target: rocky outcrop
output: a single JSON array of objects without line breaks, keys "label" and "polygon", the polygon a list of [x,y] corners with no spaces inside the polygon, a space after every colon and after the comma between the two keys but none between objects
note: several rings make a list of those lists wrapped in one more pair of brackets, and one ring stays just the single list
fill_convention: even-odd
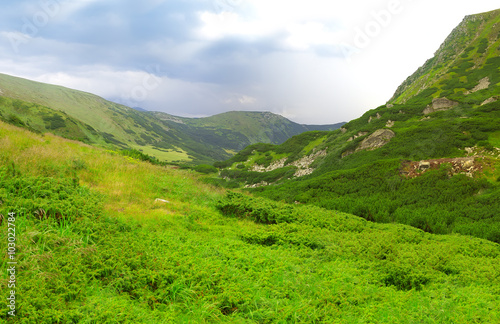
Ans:
[{"label": "rocky outcrop", "polygon": [[470,91],[465,92],[465,95],[468,95],[475,92],[485,89],[489,88],[490,84],[491,84],[490,81],[489,77],[485,77],[479,81],[479,84]]},{"label": "rocky outcrop", "polygon": [[[326,149],[318,151],[314,150],[312,154],[305,156],[293,162],[286,165],[287,166],[293,166],[297,167],[297,171],[295,172],[294,177],[301,177],[310,174],[315,170],[311,166],[312,163],[316,161],[317,158],[328,155]],[[267,167],[256,165],[252,166],[251,171],[260,172],[268,172],[273,171],[277,169],[285,167],[285,163],[287,159],[285,156],[285,158],[275,161]],[[256,186],[264,186],[269,184],[264,184],[261,183]],[[254,188],[256,187],[249,186],[249,188]]]},{"label": "rocky outcrop", "polygon": [[358,132],[358,134],[354,135],[347,140],[347,142],[353,141],[355,139],[359,137],[360,137],[364,136],[368,134],[368,132]]},{"label": "rocky outcrop", "polygon": [[256,188],[260,187],[267,186],[270,184],[265,181],[262,181],[262,182],[255,184],[249,185],[245,185],[244,188]]},{"label": "rocky outcrop", "polygon": [[386,127],[391,128],[394,126],[395,122],[391,120],[388,120],[386,124]]},{"label": "rocky outcrop", "polygon": [[437,99],[433,99],[432,104],[428,106],[424,109],[423,114],[425,115],[438,111],[448,110],[458,105],[459,103],[448,99],[446,98],[435,98]]},{"label": "rocky outcrop", "polygon": [[317,158],[328,155],[327,154],[326,149],[320,151],[314,152],[311,154],[291,163],[291,164],[288,165],[296,166],[298,168],[294,175],[295,177],[299,177],[304,176],[310,174],[314,171],[314,169],[310,167],[312,163],[316,161]]},{"label": "rocky outcrop", "polygon": [[395,135],[394,131],[387,129],[379,129],[363,140],[360,144],[355,151],[356,152],[363,150],[374,150],[383,146],[390,142],[390,141]]},{"label": "rocky outcrop", "polygon": [[277,169],[282,168],[285,166],[285,161],[286,163],[287,158],[282,158],[282,159],[275,161],[272,163],[267,167],[265,167],[261,165],[253,165],[251,169],[251,171],[260,172],[268,172],[273,171]]},{"label": "rocky outcrop", "polygon": [[492,97],[484,101],[481,105],[481,106],[492,103],[497,101],[499,99],[496,97]]},{"label": "rocky outcrop", "polygon": [[341,154],[342,159],[343,158],[362,150],[374,150],[383,146],[390,142],[390,140],[396,135],[393,131],[389,129],[379,129],[363,140],[361,142],[356,149],[351,149],[346,151]]}]

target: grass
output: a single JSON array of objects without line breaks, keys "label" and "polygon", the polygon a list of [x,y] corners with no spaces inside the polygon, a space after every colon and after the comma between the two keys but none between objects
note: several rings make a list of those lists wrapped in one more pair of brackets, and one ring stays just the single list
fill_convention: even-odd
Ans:
[{"label": "grass", "polygon": [[160,150],[156,149],[151,146],[137,146],[134,148],[140,150],[146,154],[157,157],[160,160],[170,162],[179,161],[183,162],[187,162],[192,161],[188,153],[180,148],[176,148],[176,150],[169,149],[165,150]]},{"label": "grass", "polygon": [[[309,206],[294,206],[217,189],[201,183],[195,172],[157,166],[76,142],[49,135],[40,136],[0,122],[0,158],[2,162],[0,192],[2,214],[9,208],[17,212],[17,258],[18,262],[17,321],[6,315],[5,297],[0,300],[0,318],[7,323],[239,323],[445,323],[498,322],[500,245],[466,236],[437,236],[403,225],[370,223],[356,216]],[[36,206],[52,206],[53,213],[46,207],[48,217],[36,218]],[[6,250],[6,221],[0,234],[0,249]],[[0,285],[5,294],[7,282],[6,271],[2,271]],[[41,196],[37,186],[46,186],[47,194]],[[65,210],[69,213],[65,219],[56,216]],[[73,200],[76,208],[63,207]],[[24,180],[22,187],[14,184]]]}]

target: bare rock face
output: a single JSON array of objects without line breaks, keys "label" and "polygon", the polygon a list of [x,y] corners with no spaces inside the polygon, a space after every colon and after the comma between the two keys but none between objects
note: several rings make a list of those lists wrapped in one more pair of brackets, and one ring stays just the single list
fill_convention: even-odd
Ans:
[{"label": "bare rock face", "polygon": [[480,80],[478,85],[470,91],[468,91],[464,94],[468,95],[475,92],[485,89],[489,88],[490,84],[491,84],[490,81],[489,77],[486,77]]},{"label": "bare rock face", "polygon": [[310,167],[312,163],[316,161],[317,158],[322,157],[327,155],[327,151],[326,150],[316,151],[311,154],[307,156],[305,156],[300,159],[296,161],[291,163],[290,165],[296,166],[298,168],[294,175],[296,177],[301,177],[310,174],[314,171],[314,169]]},{"label": "bare rock face", "polygon": [[386,124],[386,127],[391,128],[394,126],[395,122],[391,120],[388,120]]},{"label": "bare rock face", "polygon": [[484,101],[481,105],[481,106],[491,103],[496,102],[498,100],[497,97],[492,97]]},{"label": "bare rock face", "polygon": [[394,131],[387,129],[380,129],[377,130],[361,142],[359,146],[357,147],[355,151],[368,150],[374,150],[383,146],[390,142],[390,141],[395,135]]},{"label": "bare rock face", "polygon": [[284,158],[273,162],[272,164],[267,167],[265,167],[260,165],[256,165],[252,166],[251,171],[260,172],[268,172],[273,171],[277,169],[282,168],[285,166],[285,163],[287,159],[288,158]]},{"label": "bare rock face", "polygon": [[459,103],[448,99],[446,98],[437,98],[433,100],[431,105],[426,107],[422,114],[426,115],[432,113],[436,111],[441,111],[450,109],[458,105]]}]

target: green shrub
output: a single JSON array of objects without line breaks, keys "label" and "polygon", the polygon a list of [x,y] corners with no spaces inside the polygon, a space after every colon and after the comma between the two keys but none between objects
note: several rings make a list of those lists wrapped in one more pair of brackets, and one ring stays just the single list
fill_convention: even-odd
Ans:
[{"label": "green shrub", "polygon": [[213,173],[217,173],[218,171],[219,170],[215,167],[210,165],[202,164],[194,167],[194,170],[201,173],[208,174]]}]

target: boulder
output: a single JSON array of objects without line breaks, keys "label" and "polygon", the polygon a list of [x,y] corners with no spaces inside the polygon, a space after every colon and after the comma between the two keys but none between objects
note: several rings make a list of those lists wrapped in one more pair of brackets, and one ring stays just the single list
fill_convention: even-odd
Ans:
[{"label": "boulder", "polygon": [[420,162],[419,163],[419,164],[418,168],[423,171],[428,170],[431,166],[430,162],[422,161]]}]

